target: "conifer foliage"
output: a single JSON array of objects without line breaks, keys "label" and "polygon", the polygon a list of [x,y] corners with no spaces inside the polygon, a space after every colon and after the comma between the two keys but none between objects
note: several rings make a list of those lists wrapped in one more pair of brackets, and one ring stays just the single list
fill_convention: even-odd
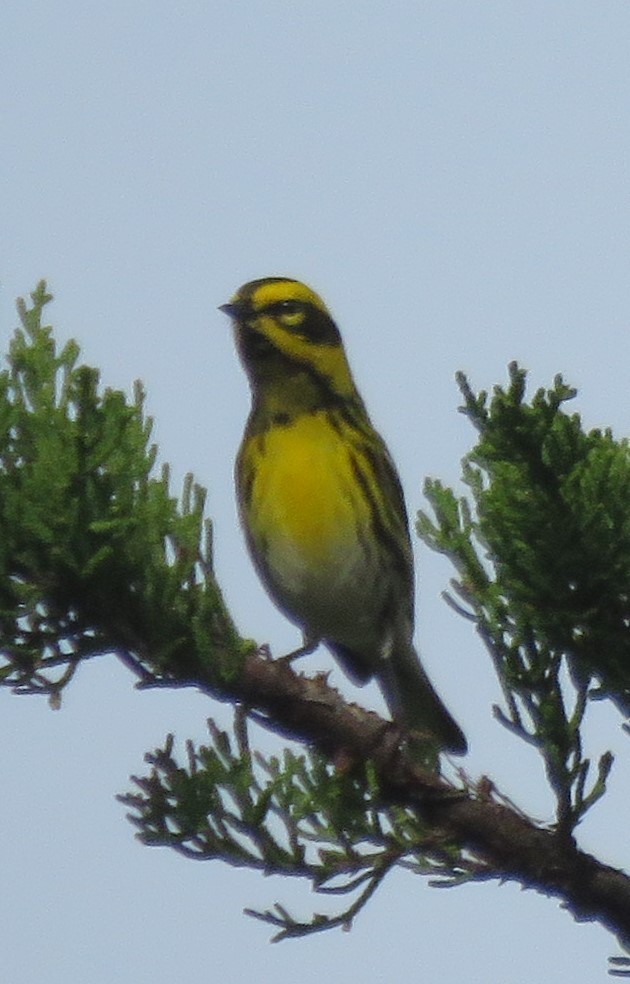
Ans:
[{"label": "conifer foliage", "polygon": [[[84,660],[117,656],[143,687],[191,686],[236,708],[231,734],[210,723],[208,744],[178,754],[173,735],[147,757],[149,769],[122,798],[144,843],[170,846],[181,854],[307,879],[319,893],[339,900],[338,911],[299,920],[280,906],[252,914],[274,926],[280,939],[350,924],[392,868],[401,866],[443,885],[511,879],[560,899],[577,919],[599,920],[627,948],[630,942],[630,878],[580,851],[574,828],[605,793],[614,760],[605,748],[593,764],[583,752],[583,727],[593,700],[609,699],[624,718],[630,711],[630,449],[608,431],[584,431],[579,416],[565,409],[576,393],[559,378],[527,400],[525,371],[511,364],[507,386],[476,395],[464,376],[459,377],[464,413],[477,431],[477,443],[463,462],[464,495],[433,479],[425,483],[429,509],[418,517],[418,532],[428,546],[450,557],[456,571],[446,601],[478,630],[493,662],[505,700],[495,711],[500,723],[540,752],[557,805],[555,823],[545,828],[516,809],[488,778],[474,781],[461,769],[447,777],[423,771],[408,753],[401,728],[343,700],[323,679],[271,658],[266,648],[240,638],[226,608],[212,567],[210,525],[204,514],[204,490],[189,477],[179,498],[169,490],[168,468],[155,473],[156,454],[139,384],[132,399],[100,384],[98,371],[81,364],[75,341],[59,349],[42,315],[51,298],[43,281],[19,311],[21,323],[11,342],[0,389],[0,684],[22,694],[45,694],[56,704]],[[266,759],[251,744],[260,724],[293,741],[291,746]],[[616,957],[615,974],[626,971],[625,958]]]}]

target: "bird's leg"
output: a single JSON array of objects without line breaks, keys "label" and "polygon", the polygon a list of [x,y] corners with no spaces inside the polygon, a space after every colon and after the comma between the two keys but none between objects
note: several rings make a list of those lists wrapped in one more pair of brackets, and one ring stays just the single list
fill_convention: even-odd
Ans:
[{"label": "bird's leg", "polygon": [[319,644],[320,640],[304,634],[302,646],[281,657],[279,657],[277,661],[289,664],[298,659],[313,652]]}]

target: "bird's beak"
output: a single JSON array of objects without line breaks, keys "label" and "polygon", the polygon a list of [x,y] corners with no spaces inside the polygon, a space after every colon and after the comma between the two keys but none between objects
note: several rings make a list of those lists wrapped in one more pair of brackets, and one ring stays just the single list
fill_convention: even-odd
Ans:
[{"label": "bird's beak", "polygon": [[239,311],[238,305],[232,302],[230,302],[220,305],[218,309],[229,316],[230,318],[235,319],[238,317]]}]

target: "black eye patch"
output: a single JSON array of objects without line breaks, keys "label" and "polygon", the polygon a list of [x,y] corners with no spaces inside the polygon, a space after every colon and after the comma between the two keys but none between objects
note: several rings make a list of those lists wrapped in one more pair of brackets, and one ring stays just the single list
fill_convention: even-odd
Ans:
[{"label": "black eye patch", "polygon": [[264,308],[264,312],[276,316],[289,315],[302,313],[306,314],[307,305],[301,302],[293,300],[284,300],[269,305]]},{"label": "black eye patch", "polygon": [[264,312],[278,318],[281,322],[283,316],[300,314],[304,315],[302,320],[295,325],[294,331],[302,337],[314,343],[326,345],[337,345],[341,343],[340,335],[336,325],[329,315],[309,303],[293,300],[286,300],[271,304],[265,307]]}]

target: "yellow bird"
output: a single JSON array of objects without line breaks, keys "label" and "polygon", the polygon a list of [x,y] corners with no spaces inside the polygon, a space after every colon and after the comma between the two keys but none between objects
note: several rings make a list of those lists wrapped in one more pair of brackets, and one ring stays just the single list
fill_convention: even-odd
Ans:
[{"label": "yellow bird", "polygon": [[373,426],[353,380],[338,328],[321,298],[303,283],[284,277],[268,277],[244,285],[222,309],[233,320],[237,347],[252,388],[252,405],[236,464],[236,489],[241,520],[254,564],[274,603],[303,631],[305,652],[324,642],[353,681],[359,684],[377,678],[393,718],[424,737],[428,744],[462,754],[467,750],[465,737],[439,698],[422,667],[413,644],[414,612],[413,560],[404,498],[397,472],[385,444]]}]

